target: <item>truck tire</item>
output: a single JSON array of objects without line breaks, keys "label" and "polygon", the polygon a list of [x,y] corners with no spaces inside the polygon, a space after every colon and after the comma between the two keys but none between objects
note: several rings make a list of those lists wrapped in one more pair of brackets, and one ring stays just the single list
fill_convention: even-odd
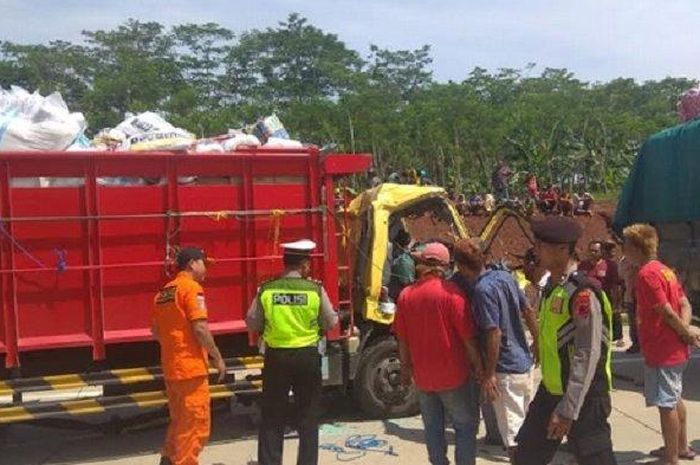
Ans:
[{"label": "truck tire", "polygon": [[400,381],[400,365],[397,341],[393,338],[384,338],[364,350],[359,364],[353,387],[355,396],[365,414],[372,418],[389,418],[415,415],[419,411],[418,400],[418,394],[414,386],[404,387]]}]

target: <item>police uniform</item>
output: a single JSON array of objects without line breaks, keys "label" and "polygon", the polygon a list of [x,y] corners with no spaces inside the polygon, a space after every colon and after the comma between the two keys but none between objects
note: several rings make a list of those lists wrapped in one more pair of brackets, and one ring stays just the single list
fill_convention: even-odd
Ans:
[{"label": "police uniform", "polygon": [[[321,363],[318,345],[322,333],[329,330],[337,324],[338,318],[323,287],[320,283],[302,277],[298,271],[288,271],[281,276],[261,286],[248,312],[246,320],[250,330],[260,332],[265,344],[262,405],[262,423],[259,435],[258,458],[260,465],[280,465],[282,461],[284,430],[289,411],[289,391],[294,393],[294,404],[292,414],[292,425],[299,433],[298,465],[315,465],[318,461],[318,437],[319,407],[322,384]],[[311,241],[303,240],[282,245],[285,254],[307,255],[317,246]]]},{"label": "police uniform", "polygon": [[[542,374],[542,381],[516,439],[518,446],[514,463],[518,465],[546,465],[552,460],[561,440],[548,439],[548,426],[553,412],[563,418],[573,420],[567,438],[580,465],[603,465],[616,464],[612,446],[610,425],[608,420],[611,410],[610,390],[611,386],[611,332],[612,308],[606,295],[583,275],[572,270],[559,282],[552,282],[551,278],[542,295],[539,314],[540,326],[538,343]],[[549,243],[571,243],[577,241],[581,234],[580,226],[570,218],[552,217],[532,225],[533,233],[538,240]]]}]

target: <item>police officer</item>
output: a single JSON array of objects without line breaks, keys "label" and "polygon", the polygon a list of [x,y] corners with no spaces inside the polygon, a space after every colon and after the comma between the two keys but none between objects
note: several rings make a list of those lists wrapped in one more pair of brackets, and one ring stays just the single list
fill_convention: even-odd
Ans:
[{"label": "police officer", "polygon": [[515,465],[545,465],[550,463],[562,439],[567,436],[579,465],[605,465],[617,463],[612,448],[611,429],[607,419],[611,411],[610,387],[611,327],[612,311],[609,301],[603,292],[575,270],[576,266],[573,257],[578,239],[582,234],[582,229],[573,219],[562,217],[549,217],[531,225],[536,241],[535,251],[542,267],[550,271],[551,275],[540,302],[539,350],[542,373],[542,381],[516,439],[518,446],[514,461]]},{"label": "police officer", "polygon": [[319,407],[322,384],[321,363],[318,347],[322,332],[330,330],[337,324],[338,318],[322,285],[309,279],[311,268],[310,253],[317,245],[308,239],[282,245],[284,252],[283,260],[285,269],[282,276],[262,285],[250,307],[246,320],[249,330],[261,332],[265,345],[263,376],[262,423],[259,434],[258,459],[260,465],[281,465],[285,423],[287,415],[290,388],[294,395],[294,424],[299,434],[298,465],[316,465],[318,461]]}]

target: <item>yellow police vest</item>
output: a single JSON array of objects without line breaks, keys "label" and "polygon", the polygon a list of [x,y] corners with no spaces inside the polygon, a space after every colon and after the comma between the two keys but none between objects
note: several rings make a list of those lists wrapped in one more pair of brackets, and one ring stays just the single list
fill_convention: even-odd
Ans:
[{"label": "yellow police vest", "polygon": [[320,336],[319,316],[321,300],[321,288],[319,284],[303,278],[289,277],[285,277],[265,283],[260,289],[259,298],[260,304],[263,310],[265,323],[263,334],[263,338],[267,346],[271,348],[299,348],[312,346],[318,343]]},{"label": "yellow police vest", "polygon": [[589,392],[608,392],[611,388],[612,379],[611,368],[611,361],[612,307],[608,298],[603,291],[595,289],[579,276],[574,276],[565,283],[556,287],[544,295],[540,303],[539,322],[539,337],[538,342],[543,384],[547,391],[554,395],[564,395],[569,376],[570,361],[574,350],[573,344],[575,328],[571,312],[571,299],[579,290],[590,289],[596,295],[601,302],[603,321],[601,356],[595,369],[594,377]]}]

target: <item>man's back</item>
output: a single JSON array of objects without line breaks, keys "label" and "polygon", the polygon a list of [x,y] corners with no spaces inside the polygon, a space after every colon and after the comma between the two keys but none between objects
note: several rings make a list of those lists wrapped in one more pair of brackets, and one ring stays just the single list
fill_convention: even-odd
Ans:
[{"label": "man's back", "polygon": [[681,302],[685,295],[683,288],[676,275],[672,270],[662,263],[656,260],[652,260],[640,268],[635,285],[641,344],[646,363],[650,366],[669,366],[684,362],[688,359],[689,351],[688,346],[664,320],[663,316],[656,309],[668,303],[677,315],[681,315]]},{"label": "man's back", "polygon": [[176,278],[164,286],[162,290],[156,295],[152,315],[153,321],[158,330],[161,347],[161,361],[166,380],[180,380],[208,375],[207,353],[197,341],[191,326],[192,321],[208,318],[202,287],[195,281],[181,272]]},{"label": "man's back", "polygon": [[502,344],[497,369],[498,373],[523,373],[528,371],[533,364],[520,314],[528,307],[525,296],[510,273],[502,270],[488,270],[478,278],[474,287],[473,298],[473,311],[480,331],[486,331],[493,328],[499,328],[502,333]]},{"label": "man's back", "polygon": [[399,338],[406,342],[410,351],[416,385],[423,391],[440,391],[452,389],[459,386],[465,382],[469,373],[465,341],[474,337],[474,327],[466,297],[457,285],[435,276],[429,276],[403,290],[398,299],[398,308],[394,328]]}]

